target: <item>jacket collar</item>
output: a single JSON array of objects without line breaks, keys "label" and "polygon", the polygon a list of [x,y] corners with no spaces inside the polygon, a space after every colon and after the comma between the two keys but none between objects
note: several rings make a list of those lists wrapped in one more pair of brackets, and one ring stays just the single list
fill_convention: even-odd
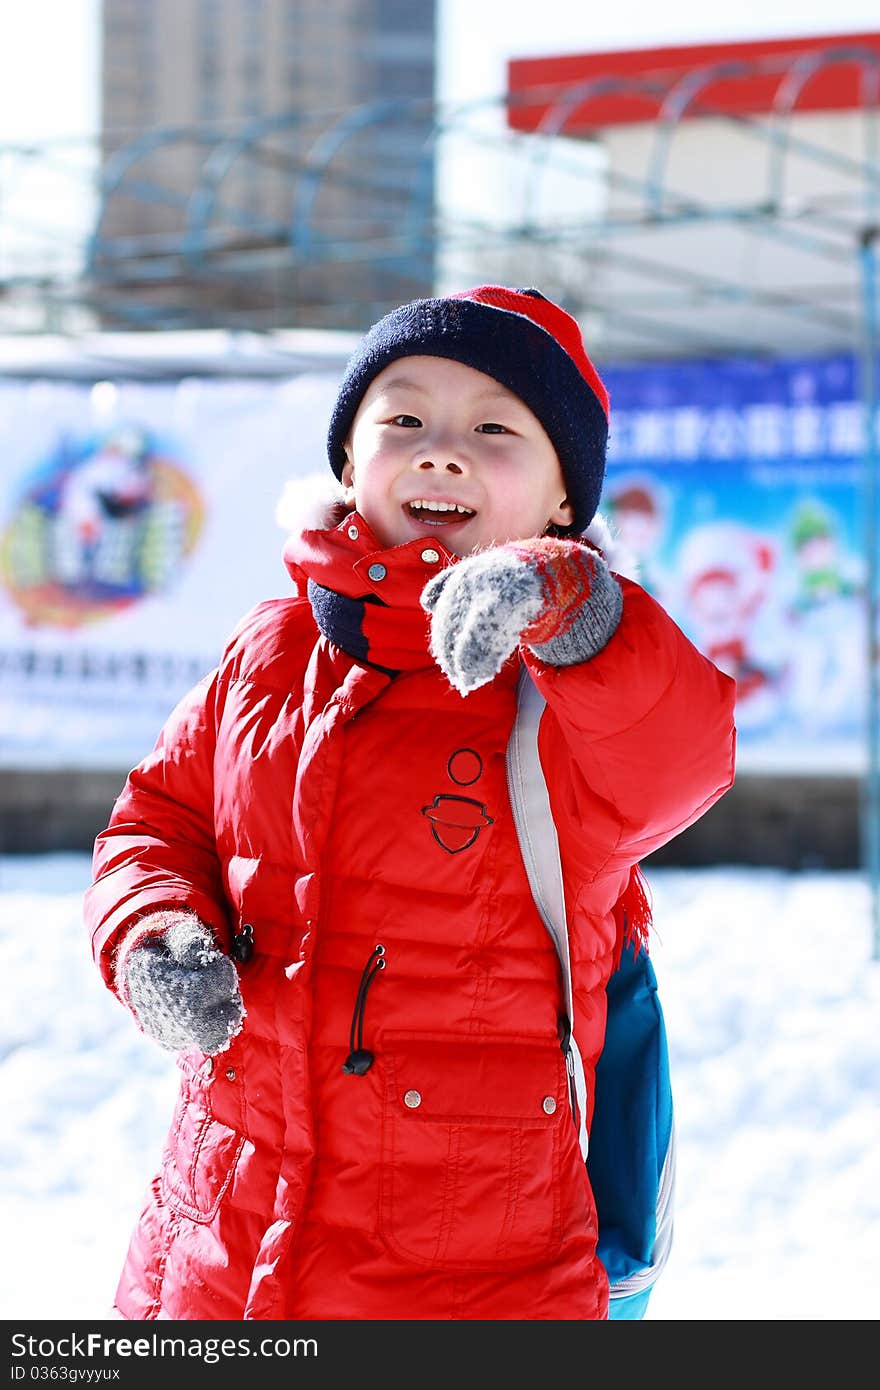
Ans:
[{"label": "jacket collar", "polygon": [[[285,564],[299,592],[310,596],[319,628],[354,658],[384,670],[397,671],[433,665],[429,647],[429,619],[419,600],[424,586],[435,573],[458,558],[439,539],[419,538],[398,546],[383,548],[359,512],[349,512],[337,526],[326,529],[304,529],[290,536],[284,551]],[[352,604],[334,602],[334,596],[356,601]],[[353,636],[353,623],[360,633]]]}]

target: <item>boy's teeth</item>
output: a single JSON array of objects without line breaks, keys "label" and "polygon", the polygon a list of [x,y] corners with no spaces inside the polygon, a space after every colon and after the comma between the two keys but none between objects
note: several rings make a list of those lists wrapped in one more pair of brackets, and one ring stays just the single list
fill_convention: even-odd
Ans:
[{"label": "boy's teeth", "polygon": [[438,512],[445,512],[454,511],[464,515],[473,515],[472,510],[460,504],[423,500],[416,500],[409,505],[413,509],[426,510]]}]

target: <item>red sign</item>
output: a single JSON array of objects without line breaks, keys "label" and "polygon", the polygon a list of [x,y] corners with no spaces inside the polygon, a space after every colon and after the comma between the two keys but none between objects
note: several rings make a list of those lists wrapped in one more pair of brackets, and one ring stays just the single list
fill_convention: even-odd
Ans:
[{"label": "red sign", "polygon": [[689,78],[688,99],[674,115],[753,115],[791,108],[797,111],[850,110],[875,105],[880,87],[880,32],[871,33],[708,44],[517,59],[508,62],[508,124],[518,130],[552,129],[572,131],[658,119],[675,88],[684,93],[683,83]]}]

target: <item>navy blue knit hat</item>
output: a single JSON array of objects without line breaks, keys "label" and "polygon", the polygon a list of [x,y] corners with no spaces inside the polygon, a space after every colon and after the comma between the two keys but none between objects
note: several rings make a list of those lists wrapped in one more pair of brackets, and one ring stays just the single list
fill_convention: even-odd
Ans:
[{"label": "navy blue knit hat", "polygon": [[344,446],[360,403],[373,378],[393,361],[413,354],[450,358],[489,375],[520,397],[540,420],[558,455],[575,521],[562,534],[577,534],[586,528],[597,510],[604,478],[609,412],[608,394],[586,352],[577,320],[536,290],[483,285],[449,297],[418,300],[393,310],[370,329],[348,364],[330,421],[327,450],[334,473],[340,479],[345,462]]}]

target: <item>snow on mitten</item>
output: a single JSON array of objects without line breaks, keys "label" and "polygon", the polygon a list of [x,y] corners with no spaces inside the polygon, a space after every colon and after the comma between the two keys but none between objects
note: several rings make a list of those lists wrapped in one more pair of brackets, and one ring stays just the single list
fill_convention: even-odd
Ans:
[{"label": "snow on mitten", "polygon": [[464,695],[491,680],[521,641],[527,644],[540,659],[551,665],[571,665],[594,657],[608,642],[621,618],[622,590],[601,555],[578,541],[543,536],[532,540],[507,543],[464,558],[435,576],[424,588],[420,601],[431,615],[431,651],[453,686]]},{"label": "snow on mitten", "polygon": [[244,1014],[235,964],[218,949],[210,929],[195,915],[161,910],[136,924],[134,945],[123,946],[117,967],[121,993],[133,1011],[142,1030],[165,1049],[174,1052],[194,1045],[211,1056],[226,1049],[241,1027]]}]

